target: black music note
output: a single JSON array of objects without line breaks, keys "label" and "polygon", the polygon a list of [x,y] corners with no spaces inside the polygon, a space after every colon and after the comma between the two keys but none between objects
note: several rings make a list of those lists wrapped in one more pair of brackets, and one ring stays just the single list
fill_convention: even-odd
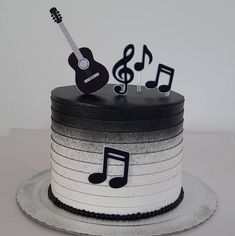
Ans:
[{"label": "black music note", "polygon": [[102,173],[94,173],[89,176],[89,182],[94,183],[92,184],[97,184],[101,183],[105,181],[107,177],[107,170],[108,160],[109,158],[117,160],[124,162],[124,173],[122,177],[115,177],[110,180],[109,185],[112,188],[120,188],[126,185],[127,183],[128,178],[129,160],[129,153],[124,151],[108,147],[105,147],[104,150],[104,154],[103,169]]},{"label": "black music note", "polygon": [[174,69],[162,64],[159,64],[157,73],[155,81],[150,81],[146,82],[145,86],[148,88],[154,88],[158,86],[160,74],[162,72],[169,75],[169,80],[167,85],[163,85],[159,86],[159,91],[167,94],[171,89],[171,87],[173,79],[174,73]]},{"label": "black music note", "polygon": [[[117,62],[114,66],[112,71],[113,75],[117,81],[124,84],[124,88],[122,92],[122,86],[118,85],[114,86],[114,91],[118,94],[125,94],[127,91],[127,87],[128,83],[132,82],[132,81],[134,78],[134,71],[127,67],[127,63],[131,60],[134,55],[134,46],[133,44],[129,44],[124,50],[123,54],[123,58]],[[122,67],[121,69],[118,68]],[[130,51],[129,53],[127,52]],[[117,70],[119,69],[119,71]]]},{"label": "black music note", "polygon": [[153,59],[152,53],[150,52],[146,45],[143,46],[143,50],[142,61],[140,62],[136,62],[134,66],[134,67],[136,71],[140,71],[144,69],[145,63],[145,56],[146,54],[149,58],[149,63],[150,65]]}]

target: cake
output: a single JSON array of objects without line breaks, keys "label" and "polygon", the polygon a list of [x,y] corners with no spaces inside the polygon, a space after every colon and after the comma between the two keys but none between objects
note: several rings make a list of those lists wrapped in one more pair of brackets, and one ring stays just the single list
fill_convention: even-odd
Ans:
[{"label": "cake", "polygon": [[[183,127],[184,97],[178,93],[171,91],[169,96],[164,97],[157,89],[148,89],[143,86],[139,94],[135,85],[128,85],[128,95],[118,95],[114,93],[112,84],[107,84],[103,89],[89,95],[80,94],[75,85],[55,88],[51,93],[52,126],[51,147],[51,183],[48,190],[48,195],[51,201],[57,206],[73,213],[84,216],[112,220],[135,220],[158,215],[171,210],[178,206],[183,199],[184,193],[182,186],[182,175]],[[100,181],[101,173],[104,178]],[[123,154],[123,159],[119,156]]]}]

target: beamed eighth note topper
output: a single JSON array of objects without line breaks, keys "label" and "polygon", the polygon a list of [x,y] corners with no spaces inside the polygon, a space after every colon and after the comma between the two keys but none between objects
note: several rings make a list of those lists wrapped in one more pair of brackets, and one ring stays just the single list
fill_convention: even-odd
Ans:
[{"label": "beamed eighth note topper", "polygon": [[73,51],[73,53],[69,56],[68,61],[70,66],[75,70],[75,74],[76,84],[78,88],[81,92],[85,94],[89,94],[97,91],[106,85],[109,79],[109,74],[106,68],[101,64],[96,61],[95,60],[92,53],[90,49],[85,47],[79,49],[65,26],[62,21],[62,17],[59,11],[54,7],[49,10],[53,19],[59,26],[61,30],[68,42]]}]

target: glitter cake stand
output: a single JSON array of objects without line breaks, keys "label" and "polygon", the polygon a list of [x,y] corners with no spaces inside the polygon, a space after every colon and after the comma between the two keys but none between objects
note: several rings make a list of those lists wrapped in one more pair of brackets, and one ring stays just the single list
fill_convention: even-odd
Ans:
[{"label": "glitter cake stand", "polygon": [[50,171],[46,170],[38,174],[31,179],[22,184],[17,191],[17,201],[20,207],[25,214],[34,220],[46,226],[57,230],[64,231],[79,235],[105,235],[103,236],[114,235],[126,236],[141,235],[150,236],[168,234],[183,231],[198,225],[208,219],[215,212],[217,204],[216,196],[210,187],[209,187],[199,179],[187,173],[183,172],[183,186],[185,193],[184,199],[178,207],[168,213],[147,219],[145,219],[134,221],[111,221],[88,218],[72,214],[55,206],[48,198],[48,187],[50,183]]}]

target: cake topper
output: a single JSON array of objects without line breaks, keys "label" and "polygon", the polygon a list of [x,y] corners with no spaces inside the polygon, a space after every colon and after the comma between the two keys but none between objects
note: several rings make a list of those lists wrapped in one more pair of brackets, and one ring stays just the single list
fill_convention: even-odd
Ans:
[{"label": "cake topper", "polygon": [[94,173],[89,176],[89,182],[94,183],[92,184],[97,184],[101,183],[105,181],[107,177],[108,164],[108,160],[109,158],[114,159],[119,161],[124,162],[124,173],[122,177],[116,177],[112,178],[109,182],[109,186],[112,188],[120,188],[126,185],[128,180],[129,159],[129,153],[121,150],[116,149],[109,147],[104,147],[104,152],[103,169],[102,173]]},{"label": "cake topper", "polygon": [[89,94],[95,92],[99,90],[106,85],[109,79],[109,74],[106,68],[101,64],[94,60],[93,54],[92,54],[91,50],[85,47],[79,49],[72,38],[70,34],[65,26],[62,21],[62,17],[59,11],[54,7],[50,9],[51,16],[54,20],[59,26],[61,30],[68,42],[73,51],[73,53],[69,56],[68,60],[69,64],[75,71],[76,84],[78,88],[81,92],[85,94]]},{"label": "cake topper", "polygon": [[151,64],[151,63],[153,59],[152,53],[149,50],[146,45],[143,45],[143,49],[142,60],[141,62],[136,62],[134,66],[135,70],[140,72],[139,77],[139,83],[137,87],[137,92],[141,92],[141,71],[144,69],[145,65],[145,56],[148,56],[149,60],[149,63],[147,64]]},{"label": "cake topper", "polygon": [[143,45],[143,50],[142,61],[140,62],[136,62],[134,66],[135,70],[138,71],[142,71],[144,69],[145,63],[145,55],[149,57],[149,63],[147,64],[151,64],[151,63],[153,59],[152,53],[150,52],[146,45]]},{"label": "cake topper", "polygon": [[127,63],[133,58],[135,49],[133,44],[130,44],[126,46],[123,53],[123,58],[121,59],[114,65],[113,70],[113,75],[117,81],[118,81],[124,85],[123,90],[121,85],[118,85],[114,86],[114,91],[118,94],[125,94],[127,91],[127,86],[134,78],[134,74],[133,70],[128,67],[127,68]]},{"label": "cake topper", "polygon": [[[134,72],[131,68],[127,67],[127,63],[132,59],[134,55],[135,49],[133,44],[130,44],[125,47],[123,54],[123,58],[121,59],[114,65],[113,70],[113,75],[115,79],[121,83],[123,83],[123,85],[124,86],[118,85],[114,86],[114,91],[118,94],[125,94],[127,91],[127,85],[133,81],[134,77]],[[145,66],[145,57],[148,56],[150,65],[153,59],[152,53],[149,50],[146,45],[143,45],[143,49],[142,60],[141,62],[136,62],[134,65],[134,69],[139,72],[143,70]],[[141,88],[141,76],[140,74],[139,88]],[[141,89],[137,89],[138,92]],[[123,90],[122,89],[123,86]]]},{"label": "cake topper", "polygon": [[160,92],[165,94],[165,96],[169,96],[173,79],[174,73],[174,69],[162,64],[159,64],[155,81],[150,81],[146,82],[145,86],[148,88],[153,89],[151,88],[156,88],[158,85],[161,72],[166,74],[169,75],[169,79],[168,84],[164,85],[160,85],[158,89],[159,89]]}]

